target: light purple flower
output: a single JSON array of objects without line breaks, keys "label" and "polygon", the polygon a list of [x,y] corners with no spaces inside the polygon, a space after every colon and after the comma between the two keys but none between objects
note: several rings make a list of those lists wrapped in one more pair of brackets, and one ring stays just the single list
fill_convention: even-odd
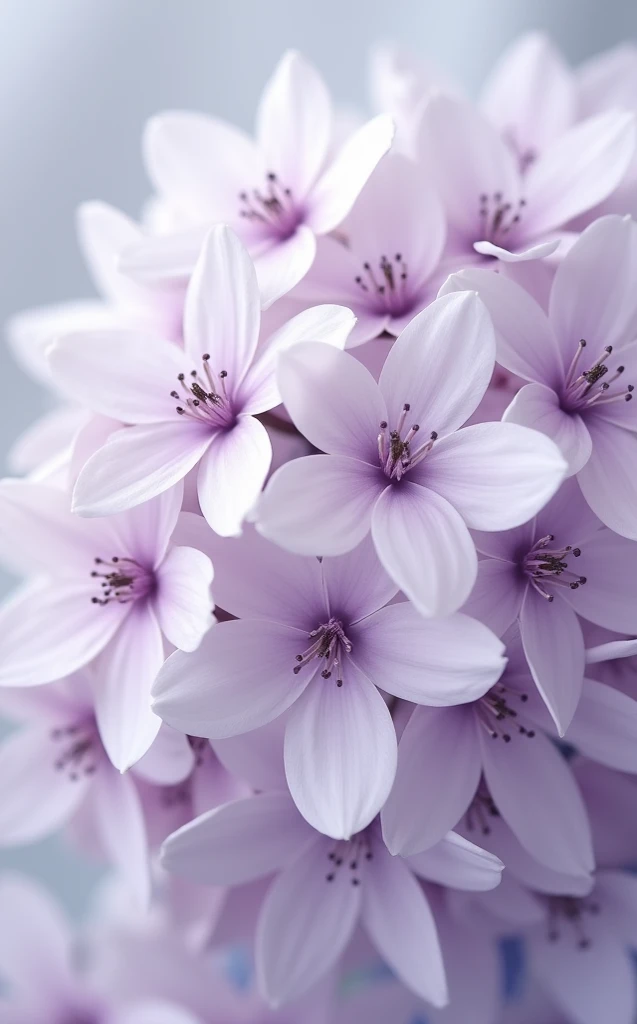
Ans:
[{"label": "light purple flower", "polygon": [[347,838],[366,826],[379,811],[392,785],[396,763],[396,733],[387,705],[376,687],[407,700],[436,706],[465,702],[483,694],[498,678],[504,665],[501,643],[482,625],[459,614],[430,624],[407,602],[385,606],[397,589],[378,563],[370,539],[346,555],[321,560],[286,553],[252,531],[235,540],[218,541],[207,548],[216,562],[216,602],[239,620],[217,624],[195,657],[170,656],[153,688],[155,712],[179,730],[217,739],[256,729],[291,708],[285,730],[285,764],[288,783],[298,807],[312,825],[334,838]]},{"label": "light purple flower", "polygon": [[71,514],[66,493],[29,481],[5,480],[0,483],[0,507],[3,557],[22,571],[39,575],[5,604],[0,619],[0,685],[28,687],[66,677],[99,656],[94,698],[99,729],[111,761],[123,771],[144,754],[159,731],[160,721],[150,710],[149,689],[164,660],[164,638],[180,649],[194,650],[212,622],[210,590],[212,567],[208,557],[198,550],[174,542],[180,521],[181,489],[180,485],[156,499],[111,519],[85,520]]},{"label": "light purple flower", "polygon": [[498,362],[528,382],[518,393],[503,418],[544,432],[558,443],[589,504],[606,526],[632,539],[637,539],[637,528],[634,510],[637,493],[632,466],[637,450],[637,404],[632,401],[634,382],[637,378],[637,298],[633,284],[637,263],[637,229],[630,219],[611,216],[598,220],[585,231],[559,266],[550,293],[548,315],[517,283],[485,270],[471,269],[452,275],[443,287],[443,293],[475,287],[489,309],[496,330]]},{"label": "light purple flower", "polygon": [[392,792],[381,813],[384,839],[392,852],[404,854],[429,847],[463,819],[476,818],[469,808],[484,801],[487,791],[498,812],[530,854],[555,871],[587,878],[594,866],[590,831],[584,804],[568,765],[542,730],[544,705],[533,694],[533,685],[518,638],[507,637],[508,668],[494,686],[475,702],[448,708],[415,708],[400,739],[397,774]]},{"label": "light purple flower", "polygon": [[533,520],[519,528],[499,534],[476,535],[477,546],[486,557],[479,562],[477,583],[464,609],[484,621],[499,635],[518,618],[525,653],[534,680],[562,736],[566,732],[580,700],[585,663],[584,640],[578,616],[606,627],[629,632],[637,632],[637,545],[602,527],[582,497],[576,480],[571,478]]},{"label": "light purple flower", "polygon": [[186,825],[166,841],[163,850],[164,867],[203,883],[236,885],[278,872],[268,891],[259,916],[256,935],[257,973],[262,994],[275,1007],[300,995],[338,962],[360,918],[375,946],[402,981],[427,1001],[439,1006],[447,1001],[445,974],[434,920],[417,875],[444,884],[472,890],[490,889],[499,883],[501,861],[452,833],[430,851],[405,859],[391,857],[384,844],[376,821],[347,841],[335,841],[313,830],[299,814],[287,793],[271,792],[228,804]]},{"label": "light purple flower", "polygon": [[276,354],[287,345],[309,337],[343,345],[355,320],[349,310],[331,306],[305,311],[278,332],[256,359],[260,324],[259,294],[253,265],[240,241],[223,225],[210,231],[188,289],[184,317],[184,350],[172,342],[133,332],[90,332],[61,338],[51,349],[50,360],[55,379],[69,393],[79,397],[95,411],[129,425],[113,434],[105,445],[91,457],[79,475],[74,492],[74,510],[88,516],[108,515],[143,503],[175,485],[198,464],[197,488],[201,509],[212,528],[225,535],[239,532],[243,517],[256,500],[268,472],[272,451],[267,431],[256,416],[281,402],[274,378]]},{"label": "light purple flower", "polygon": [[315,260],[309,272],[295,290],[294,295],[311,302],[338,302],[352,309],[357,317],[357,323],[348,340],[348,348],[376,337],[385,331],[397,336],[410,319],[435,297],[445,275],[438,268],[445,241],[445,223],[444,212],[435,191],[427,184],[423,169],[402,155],[388,154],[374,171],[336,237],[328,236],[319,240]]},{"label": "light purple flower", "polygon": [[530,162],[527,153],[516,154],[492,124],[469,102],[438,94],[429,100],[423,112],[417,140],[418,155],[427,168],[441,196],[448,219],[448,254],[463,259],[477,260],[477,254],[510,262],[541,258],[554,252],[559,242],[559,233],[573,218],[597,204],[617,187],[627,170],[635,149],[635,116],[629,112],[614,111],[594,116],[570,128]]},{"label": "light purple flower", "polygon": [[332,157],[332,104],[325,84],[315,69],[296,52],[288,52],[280,61],[261,98],[257,117],[256,142],[238,129],[221,121],[192,113],[166,113],[153,118],[148,126],[144,144],[149,174],[161,198],[174,209],[183,222],[183,231],[133,247],[121,265],[130,273],[142,279],[183,278],[191,273],[206,231],[213,223],[225,222],[237,231],[255,260],[265,306],[291,289],[305,275],[315,257],[316,236],[329,233],[341,223],[379,160],[390,147],[394,131],[391,119],[382,114],[360,127]]},{"label": "light purple flower", "polygon": [[488,423],[457,429],[471,416],[485,393],[494,369],[494,338],[487,312],[474,293],[440,297],[411,321],[394,344],[384,364],[378,383],[351,355],[317,344],[294,347],[280,358],[278,380],[287,410],[299,429],[323,454],[289,462],[274,474],[255,511],[258,530],[284,547],[305,554],[339,554],[352,548],[371,530],[378,557],[393,580],[425,615],[452,613],[466,600],[476,578],[477,559],[469,528],[498,531],[526,521],[551,497],[563,477],[565,465],[555,445],[540,434],[512,424]]}]

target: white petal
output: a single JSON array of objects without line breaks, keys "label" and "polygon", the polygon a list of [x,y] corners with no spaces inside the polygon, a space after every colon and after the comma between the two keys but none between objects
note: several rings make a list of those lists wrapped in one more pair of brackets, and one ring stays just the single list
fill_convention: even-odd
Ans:
[{"label": "white petal", "polygon": [[94,805],[97,830],[109,861],[119,873],[133,901],[142,910],[147,908],[150,898],[151,885],[150,870],[150,854],[141,801],[131,775],[121,774],[106,765],[95,782]]},{"label": "white petal", "polygon": [[592,440],[586,424],[579,414],[567,412],[562,409],[558,396],[554,391],[542,384],[534,383],[522,387],[503,414],[503,422],[518,424],[541,432],[554,441],[568,464],[568,474],[572,475],[580,471],[589,459],[592,448]]},{"label": "white petal", "polygon": [[471,891],[489,891],[499,885],[504,865],[496,856],[451,831],[432,848],[408,858],[407,862],[411,868],[424,878],[440,885]]},{"label": "white petal", "polygon": [[213,578],[213,570],[211,560],[202,552],[192,547],[173,547],[157,571],[157,591],[154,604],[157,617],[162,632],[175,647],[185,651],[195,650],[204,634],[212,624],[212,602],[209,589]]},{"label": "white petal", "polygon": [[197,491],[201,509],[210,527],[222,536],[230,536],[239,534],[244,519],[256,503],[268,473],[272,456],[271,443],[266,428],[253,416],[240,416],[234,426],[227,431],[217,434],[202,457],[197,476]]}]

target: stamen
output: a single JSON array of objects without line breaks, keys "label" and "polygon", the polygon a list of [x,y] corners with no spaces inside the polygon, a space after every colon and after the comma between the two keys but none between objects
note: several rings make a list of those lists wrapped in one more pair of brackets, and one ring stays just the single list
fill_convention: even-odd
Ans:
[{"label": "stamen", "polygon": [[577,948],[584,950],[590,948],[592,941],[586,929],[585,914],[597,916],[600,912],[600,907],[598,903],[588,897],[580,898],[569,896],[547,896],[549,915],[547,937],[550,942],[556,942],[563,938],[562,922],[569,928],[575,941]]},{"label": "stamen", "polygon": [[[218,375],[221,384],[218,384],[210,364],[210,355],[206,352],[202,357],[203,376],[195,369],[190,371],[190,383],[186,382],[185,374],[180,373],[177,378],[183,394],[182,403],[176,407],[176,412],[181,416],[186,416],[211,428],[222,429],[230,425],[233,419],[232,406],[226,385],[227,371],[221,370]],[[173,399],[180,399],[180,393],[173,389],[170,394]]]},{"label": "stamen", "polygon": [[489,241],[496,244],[505,240],[507,235],[519,224],[526,201],[523,197],[515,204],[505,201],[502,192],[496,192],[490,196],[484,192],[479,198],[479,226],[480,240]]},{"label": "stamen", "polygon": [[419,463],[431,450],[438,437],[437,431],[432,431],[428,440],[412,453],[411,444],[416,435],[421,429],[419,424],[415,423],[410,426],[404,437],[402,436],[407,416],[410,411],[410,404],[405,402],[399,415],[396,428],[388,433],[388,425],[386,421],[381,422],[377,440],[378,444],[379,464],[384,473],[391,479],[400,480],[405,473]]},{"label": "stamen", "polygon": [[327,623],[320,624],[317,628],[310,633],[308,639],[313,641],[304,652],[295,656],[297,664],[292,668],[295,675],[314,659],[319,658],[325,660],[325,665],[320,674],[323,679],[330,679],[334,674],[337,687],[343,687],[343,664],[345,656],[352,653],[352,645],[345,632],[341,621],[331,617]]},{"label": "stamen", "polygon": [[91,603],[104,606],[114,599],[119,603],[128,603],[147,596],[156,584],[153,572],[135,560],[125,557],[113,556],[109,561],[97,556],[94,560],[94,564],[102,568],[91,570],[90,575],[93,579],[101,580],[99,596],[91,596]]},{"label": "stamen", "polygon": [[388,313],[394,316],[401,316],[407,313],[413,308],[414,300],[408,290],[408,268],[401,253],[396,253],[392,260],[383,254],[380,258],[376,272],[371,262],[366,261],[362,264],[363,274],[355,275],[354,282],[368,297],[367,303],[372,311],[380,314]]},{"label": "stamen", "polygon": [[565,378],[562,396],[562,404],[565,409],[572,412],[583,411],[617,401],[632,401],[633,384],[628,384],[624,390],[616,390],[612,387],[620,380],[625,371],[625,365],[618,365],[610,377],[607,361],[613,350],[612,345],[605,346],[589,368],[576,375],[579,361],[586,344],[585,338],[580,340]]},{"label": "stamen", "polygon": [[54,727],[50,734],[51,740],[60,748],[54,761],[54,767],[56,771],[65,773],[70,781],[75,782],[82,777],[93,775],[97,771],[98,761],[97,756],[99,745],[94,724],[83,722],[67,726]]},{"label": "stamen", "polygon": [[267,172],[265,192],[255,188],[250,192],[244,190],[239,193],[239,217],[268,230],[268,233],[284,239],[291,236],[302,220],[303,213],[294,200],[292,190],[282,184],[274,172]]},{"label": "stamen", "polygon": [[537,540],[522,561],[522,567],[536,593],[549,603],[554,601],[553,588],[566,587],[574,591],[587,582],[587,577],[570,571],[569,557],[579,558],[581,554],[581,548],[567,545],[559,549],[551,549],[547,546],[554,540],[554,535],[549,534]]}]

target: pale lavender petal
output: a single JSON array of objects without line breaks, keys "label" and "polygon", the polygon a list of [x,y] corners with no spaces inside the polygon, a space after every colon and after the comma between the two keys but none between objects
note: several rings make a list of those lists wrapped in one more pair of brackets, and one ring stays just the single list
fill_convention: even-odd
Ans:
[{"label": "pale lavender petal", "polygon": [[634,949],[637,948],[637,881],[633,875],[625,871],[604,870],[599,872],[598,890],[604,902],[604,906],[608,908],[612,914],[614,927],[620,934],[626,943]]},{"label": "pale lavender petal", "polygon": [[407,424],[417,423],[425,440],[434,430],[439,435],[447,434],[463,424],[475,410],[486,391],[493,372],[495,356],[495,344],[493,327],[486,308],[475,293],[465,292],[441,296],[411,320],[392,347],[381,372],[379,386],[387,404],[390,430],[396,424],[406,402],[410,405]]},{"label": "pale lavender petal", "polygon": [[431,848],[407,858],[408,865],[420,876],[437,884],[469,891],[490,891],[499,885],[504,865],[498,857],[476,845],[451,830],[444,838]]},{"label": "pale lavender petal", "polygon": [[129,611],[129,606],[115,602],[102,606],[93,604],[90,597],[95,594],[88,580],[88,584],[67,583],[31,588],[5,604],[0,615],[0,685],[17,686],[31,686],[65,677],[88,663],[101,651],[118,629]]},{"label": "pale lavender petal", "polygon": [[519,615],[526,588],[528,584],[525,580],[521,579],[518,565],[507,560],[487,558],[479,561],[477,579],[469,597],[462,608],[464,613],[477,619],[489,627],[500,638]]},{"label": "pale lavender petal", "polygon": [[170,785],[181,782],[189,776],[195,765],[195,755],[187,737],[163,723],[155,740],[147,752],[134,766],[134,774],[156,784],[165,785]]},{"label": "pale lavender petal", "polygon": [[207,221],[174,233],[149,237],[125,250],[120,257],[119,264],[121,271],[136,281],[148,287],[163,287],[175,284],[185,288],[195,266],[204,241],[210,228],[211,221]]},{"label": "pale lavender petal", "polygon": [[476,580],[477,558],[474,544],[462,517],[442,496],[418,484],[402,480],[399,487],[387,487],[375,504],[371,518],[372,534],[381,563],[395,582],[425,616],[445,615],[455,611],[466,601]]},{"label": "pale lavender petal", "polygon": [[177,546],[171,549],[156,573],[157,586],[153,606],[161,630],[173,645],[183,651],[192,651],[196,649],[205,633],[213,623],[212,613],[213,603],[210,594],[210,587],[213,577],[213,568],[209,558],[202,552],[194,548]]},{"label": "pale lavender petal", "polygon": [[117,262],[120,252],[144,238],[140,227],[123,212],[104,202],[83,202],[77,210],[76,219],[78,241],[83,255],[98,291],[113,304],[139,301],[140,291],[137,285],[119,271]]},{"label": "pale lavender petal", "polygon": [[366,536],[356,548],[342,556],[324,558],[320,564],[325,585],[330,612],[342,612],[351,623],[359,620],[383,607],[395,596],[398,588],[385,571],[378,560],[371,536]]},{"label": "pale lavender petal", "polygon": [[435,707],[470,702],[483,695],[498,679],[505,665],[503,644],[481,623],[461,614],[428,620],[423,619],[413,606],[405,602],[388,606],[363,620],[349,631],[353,647],[352,656],[359,668],[380,688],[402,699]]},{"label": "pale lavender petal", "polygon": [[637,702],[629,696],[602,683],[586,678],[579,704],[567,733],[568,742],[573,744],[588,757],[618,771],[637,773]]},{"label": "pale lavender petal", "polygon": [[175,413],[175,422],[134,426],[121,429],[112,434],[106,444],[93,455],[84,466],[78,477],[73,494],[73,511],[82,516],[102,516],[124,511],[155,497],[182,480],[201,458],[215,435],[204,425],[185,422]]},{"label": "pale lavender petal", "polygon": [[153,708],[168,724],[190,735],[201,735],[220,739],[252,730],[271,721],[288,708],[300,695],[313,676],[313,666],[295,675],[296,658],[308,645],[307,634],[287,626],[256,620],[238,620],[215,625],[204,637],[197,651],[189,655],[177,651],[164,663],[153,688]]},{"label": "pale lavender petal", "polygon": [[314,183],[324,164],[331,141],[332,123],[332,111],[330,95],[322,78],[313,66],[296,51],[288,51],[280,60],[261,97],[257,114],[257,137],[264,163],[271,172],[276,173],[284,187],[290,188],[296,202],[301,202]]},{"label": "pale lavender petal", "polygon": [[256,939],[256,970],[260,990],[271,1006],[279,1006],[300,996],[321,978],[337,961],[349,941],[360,913],[361,901],[361,886],[352,886],[348,871],[335,871],[332,880],[328,882],[326,876],[331,873],[332,861],[327,857],[332,845],[327,840],[319,840],[275,880],[265,898],[257,926]]},{"label": "pale lavender petal", "polygon": [[209,355],[214,374],[227,373],[226,383],[230,393],[236,396],[241,382],[251,363],[257,346],[260,324],[260,297],[254,265],[242,243],[226,225],[218,225],[211,230],[205,241],[188,287],[184,310],[184,344],[186,353],[198,368],[203,355]]},{"label": "pale lavender petal", "polygon": [[582,546],[582,554],[572,564],[575,572],[586,578],[587,582],[576,590],[564,588],[564,598],[578,614],[595,623],[617,632],[637,634],[637,544],[607,530],[601,530]]},{"label": "pale lavender petal", "polygon": [[321,176],[312,191],[308,203],[307,222],[316,234],[325,234],[337,227],[348,214],[360,192],[379,161],[390,148],[395,131],[392,119],[384,113],[367,122],[350,136]]},{"label": "pale lavender petal", "polygon": [[633,470],[637,453],[637,438],[634,433],[597,418],[594,423],[589,423],[593,442],[593,451],[588,462],[578,475],[579,484],[587,502],[604,524],[617,533],[632,540],[637,540],[637,520],[634,513],[637,503],[637,478]]},{"label": "pale lavender petal", "polygon": [[405,984],[424,999],[436,1006],[443,1006],[449,1001],[441,949],[434,919],[424,892],[412,873],[400,858],[393,858],[380,843],[372,847],[373,858],[367,863],[363,888],[363,922],[373,942],[385,960]]},{"label": "pale lavender petal", "polygon": [[298,812],[289,795],[283,791],[260,794],[226,804],[204,814],[182,827],[165,842],[162,849],[162,864],[167,870],[201,884],[226,885],[243,884],[265,876],[292,863],[316,835]]},{"label": "pale lavender petal", "polygon": [[582,417],[576,412],[572,413],[562,409],[558,396],[554,391],[540,383],[528,384],[519,391],[502,416],[505,423],[519,424],[543,433],[557,445],[568,465],[568,475],[577,473],[588,461],[592,448],[592,441],[590,433]]},{"label": "pale lavender petal", "polygon": [[48,359],[56,384],[75,402],[79,399],[94,411],[124,423],[158,423],[175,418],[175,403],[170,394],[178,384],[178,375],[190,369],[190,360],[175,343],[129,330],[81,331],[58,338],[48,351]]},{"label": "pale lavender petal", "polygon": [[488,241],[482,241],[474,242],[473,248],[479,254],[496,258],[506,263],[522,263],[539,259],[552,255],[560,245],[560,240],[556,239],[529,246],[514,252]]},{"label": "pale lavender petal", "polygon": [[570,768],[550,740],[538,732],[532,738],[512,731],[511,741],[507,743],[499,739],[493,739],[485,732],[480,735],[485,779],[490,793],[500,813],[525,848],[543,864],[557,871],[575,875],[587,875],[594,866],[590,829],[584,803]]},{"label": "pale lavender petal", "polygon": [[267,309],[278,299],[285,295],[300,282],[311,267],[316,254],[316,239],[313,231],[304,224],[300,224],[288,238],[274,241],[269,247],[259,252],[255,259],[255,265],[263,309]]},{"label": "pale lavender petal", "polygon": [[46,836],[68,822],[84,798],[92,781],[91,776],[79,772],[77,779],[70,779],[69,772],[55,766],[63,748],[51,738],[55,726],[49,722],[45,725],[32,726],[14,732],[5,739],[0,747],[0,775],[3,781],[0,803],[0,844],[4,846],[33,842]]},{"label": "pale lavender petal", "polygon": [[144,909],[148,906],[151,893],[150,865],[148,840],[141,801],[132,777],[105,766],[104,770],[98,773],[93,794],[93,807],[95,815],[97,832],[109,861],[119,873],[130,896],[139,908]]},{"label": "pale lavender petal", "polygon": [[34,984],[46,993],[51,1004],[56,1007],[72,992],[74,985],[71,975],[71,931],[58,906],[43,887],[17,874],[6,873],[0,883],[0,905],[2,912],[3,926],[0,930],[0,960],[4,977],[22,993],[32,995]]},{"label": "pale lavender petal", "polygon": [[348,658],[341,669],[342,685],[337,685],[335,670],[329,680],[316,676],[290,712],[285,734],[285,768],[291,794],[303,816],[317,831],[336,839],[346,839],[365,828],[381,809],[390,791],[396,770],[397,746],[395,727],[385,701],[375,687]]},{"label": "pale lavender petal", "polygon": [[369,533],[374,506],[385,485],[377,469],[361,461],[343,456],[317,455],[295,460],[280,467],[272,477],[256,508],[255,517],[257,528],[264,536],[290,551],[306,555],[340,555],[354,548]]},{"label": "pale lavender petal", "polygon": [[143,603],[133,607],[115,637],[101,655],[94,684],[95,710],[99,731],[110,761],[121,771],[125,771],[147,752],[158,733],[162,721],[151,711],[150,690],[164,659],[162,635],[152,609]]},{"label": "pale lavender petal", "polygon": [[114,1013],[109,1015],[109,1024],[200,1024],[200,1018],[196,1017],[188,1010],[176,1005],[172,1005],[164,1001],[148,1000],[143,1001],[131,1006],[117,1008]]},{"label": "pale lavender petal", "polygon": [[208,523],[214,531],[223,536],[231,536],[240,533],[243,521],[256,502],[266,478],[272,458],[272,447],[266,428],[253,416],[240,416],[232,428],[215,436],[201,460],[197,477],[197,491],[201,509]]},{"label": "pale lavender petal", "polygon": [[[133,558],[149,569],[158,569],[167,551],[181,508],[183,497],[183,485],[181,481],[159,496],[121,514],[109,518],[102,525],[108,541],[113,547],[113,552]],[[111,554],[109,549],[102,553],[107,557]]]},{"label": "pale lavender petal", "polygon": [[471,709],[416,707],[400,739],[396,777],[392,790],[381,814],[384,841],[393,854],[407,855],[429,848],[445,836],[461,819],[474,796],[481,774],[481,757]]},{"label": "pale lavender petal", "polygon": [[516,423],[481,423],[464,428],[440,440],[416,469],[417,481],[440,494],[461,514],[470,528],[485,531],[501,531],[524,524],[544,506],[557,490],[564,476],[566,465],[555,443],[542,434]]},{"label": "pale lavender petal", "polygon": [[279,360],[277,378],[282,399],[291,418],[299,430],[316,448],[329,454],[352,457],[367,462],[378,469],[379,463],[377,440],[381,421],[387,420],[387,408],[378,387],[369,371],[354,356],[322,343],[307,343],[290,349]]},{"label": "pale lavender petal", "polygon": [[565,133],[530,166],[525,179],[525,193],[528,203],[528,229],[537,235],[555,229],[605,199],[618,185],[626,173],[635,148],[635,119],[633,114],[623,111],[610,111],[578,123]]},{"label": "pale lavender petal", "polygon": [[568,729],[580,698],[584,671],[584,642],[577,616],[558,595],[551,603],[543,598],[529,585],[520,615],[520,629],[525,652],[534,681],[561,735]]}]

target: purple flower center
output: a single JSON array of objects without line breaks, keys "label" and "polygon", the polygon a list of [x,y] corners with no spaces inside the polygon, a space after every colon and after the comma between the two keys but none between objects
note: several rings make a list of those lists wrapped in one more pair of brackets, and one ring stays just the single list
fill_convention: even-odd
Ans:
[{"label": "purple flower center", "polygon": [[93,775],[97,769],[101,745],[95,724],[92,720],[85,720],[68,726],[61,726],[53,728],[50,734],[55,750],[54,767],[56,771],[64,773],[70,781],[77,782],[81,777]]},{"label": "purple flower center", "polygon": [[563,408],[570,412],[581,412],[619,401],[631,402],[634,389],[632,383],[626,386],[613,387],[624,373],[625,368],[622,364],[616,367],[612,376],[606,379],[609,369],[605,362],[613,351],[612,346],[606,346],[588,370],[579,370],[580,358],[587,344],[582,338],[579,342],[564,382],[561,399]]},{"label": "purple flower center", "polygon": [[524,724],[516,704],[525,704],[528,699],[527,694],[508,689],[504,684],[500,683],[490,690],[476,702],[476,709],[479,723],[489,736],[494,739],[500,739],[509,744],[512,738],[512,733],[516,732],[520,735],[532,739],[535,735],[535,731]]},{"label": "purple flower center", "polygon": [[342,622],[334,618],[330,618],[328,622],[321,624],[309,634],[310,644],[303,653],[296,655],[296,664],[293,670],[295,675],[315,658],[325,659],[325,666],[321,672],[321,676],[326,680],[336,675],[336,686],[343,686],[343,663],[346,655],[350,654],[352,650],[352,645],[345,632]]},{"label": "purple flower center", "polygon": [[587,578],[571,571],[568,560],[571,556],[576,558],[581,555],[581,548],[568,545],[561,548],[551,548],[550,546],[555,539],[553,534],[548,534],[535,542],[531,551],[523,558],[523,569],[535,591],[548,602],[555,600],[550,588],[561,587],[567,587],[572,590],[576,590],[587,582]]},{"label": "purple flower center", "polygon": [[431,432],[429,439],[412,451],[412,443],[420,428],[419,424],[412,424],[403,438],[403,433],[407,415],[410,410],[410,405],[406,402],[401,412],[395,429],[389,430],[387,421],[380,422],[380,431],[378,437],[378,450],[380,467],[389,479],[400,481],[403,475],[420,462],[431,450],[438,435],[435,431]]},{"label": "purple flower center", "polygon": [[95,563],[101,569],[93,569],[90,574],[92,578],[101,580],[99,596],[93,596],[90,601],[94,604],[104,606],[114,600],[120,603],[128,603],[147,596],[155,588],[155,577],[153,572],[135,560],[127,557],[113,556],[110,561],[95,557]]},{"label": "purple flower center", "polygon": [[348,873],[351,885],[357,887],[363,882],[365,864],[373,859],[373,851],[370,836],[368,830],[364,830],[348,840],[340,841],[328,852],[329,869],[325,877],[326,881],[331,883],[335,881],[339,872],[344,871]]},{"label": "purple flower center", "polygon": [[484,836],[491,834],[491,826],[489,822],[489,818],[500,818],[500,813],[495,803],[487,789],[486,783],[482,780],[474,798],[466,813],[467,830],[472,833],[477,827]]},{"label": "purple flower center", "polygon": [[500,245],[510,242],[509,236],[517,230],[522,217],[522,213],[526,205],[526,200],[522,198],[515,203],[507,201],[501,192],[497,192],[490,195],[484,193],[479,196],[479,227],[480,241],[486,241]]},{"label": "purple flower center", "polygon": [[265,190],[256,189],[239,192],[239,216],[255,226],[264,229],[268,235],[282,241],[292,236],[303,219],[303,211],[295,202],[290,188],[283,185],[274,172],[267,172]]},{"label": "purple flower center", "polygon": [[215,429],[222,429],[231,426],[235,420],[231,399],[226,387],[227,373],[224,369],[220,371],[217,378],[210,366],[210,355],[207,353],[202,356],[202,372],[191,370],[189,379],[182,372],[177,376],[182,395],[176,390],[169,392],[172,398],[184,401],[183,405],[176,406],[176,412],[181,415]]},{"label": "purple flower center", "polygon": [[591,946],[591,939],[586,933],[586,915],[598,915],[600,911],[600,904],[588,897],[580,898],[569,896],[548,896],[549,921],[547,937],[550,942],[556,942],[562,938],[564,926],[570,931],[576,942],[578,948],[584,950]]},{"label": "purple flower center", "polygon": [[369,262],[363,263],[364,274],[355,276],[355,282],[363,293],[371,310],[379,314],[388,313],[394,316],[400,316],[409,312],[414,307],[414,301],[409,288],[408,269],[401,254],[397,253],[392,260],[382,255],[376,271]]}]

